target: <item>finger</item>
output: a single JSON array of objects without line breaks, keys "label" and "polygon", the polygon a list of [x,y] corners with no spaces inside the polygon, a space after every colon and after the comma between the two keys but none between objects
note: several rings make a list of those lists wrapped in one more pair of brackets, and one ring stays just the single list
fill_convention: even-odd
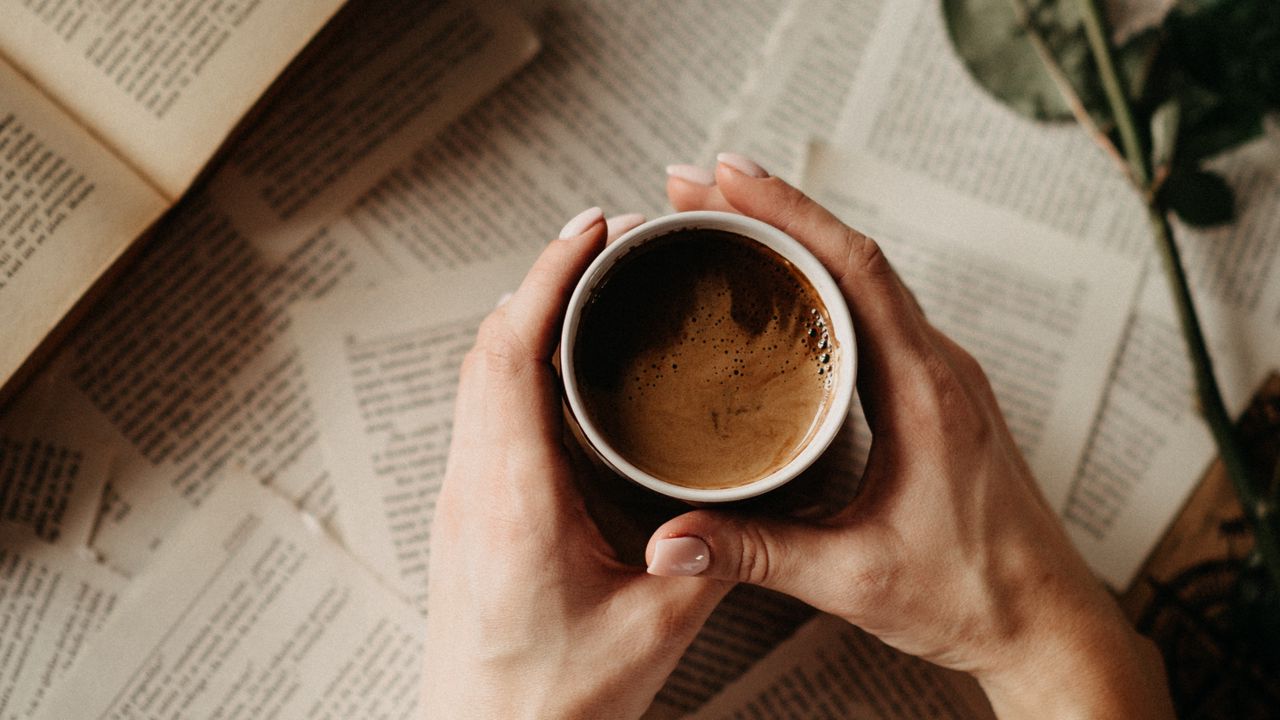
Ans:
[{"label": "finger", "polygon": [[607,233],[606,242],[606,246],[613,243],[622,235],[628,232],[641,224],[645,221],[645,216],[638,213],[629,213],[611,217],[606,220]]},{"label": "finger", "polygon": [[[859,549],[851,538],[831,536],[845,531],[841,528],[820,526],[788,520],[747,517],[729,513],[699,510],[676,517],[657,529],[651,537],[646,553],[649,574],[667,577],[692,577],[753,584],[791,595],[816,605],[831,607],[839,596],[833,576],[847,570],[841,577],[857,576],[856,566]],[[832,564],[830,554],[839,551],[841,561]]]},{"label": "finger", "polygon": [[[508,301],[497,310],[495,319],[501,326],[502,334],[510,338],[517,347],[505,349],[510,353],[524,353],[525,359],[543,361],[550,357],[557,343],[560,325],[572,289],[587,266],[603,246],[606,226],[602,211],[598,207],[589,209],[570,220],[557,239],[552,241],[537,259],[521,284]],[[481,340],[495,341],[492,337]]]},{"label": "finger", "polygon": [[891,419],[892,399],[910,392],[933,349],[924,319],[915,303],[875,241],[845,225],[830,212],[781,179],[773,177],[750,159],[731,153],[721,153],[716,171],[717,187],[727,202],[739,211],[783,230],[806,246],[832,274],[846,296],[858,335],[859,385],[873,431],[883,431]]},{"label": "finger", "polygon": [[667,194],[674,209],[678,211],[703,210],[714,210],[728,212],[737,212],[725,200],[715,185],[715,176],[707,169],[693,165],[678,164],[668,166],[666,170],[668,175]]}]

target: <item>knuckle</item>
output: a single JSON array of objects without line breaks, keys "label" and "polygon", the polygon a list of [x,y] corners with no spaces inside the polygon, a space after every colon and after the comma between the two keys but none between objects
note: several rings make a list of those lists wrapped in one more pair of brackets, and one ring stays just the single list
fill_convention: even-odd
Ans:
[{"label": "knuckle", "polygon": [[893,605],[894,596],[899,586],[900,566],[888,563],[878,563],[869,567],[863,568],[848,575],[845,595],[854,607],[868,610]]},{"label": "knuckle", "polygon": [[777,576],[777,549],[769,539],[767,535],[754,525],[746,524],[741,529],[740,580],[753,585],[767,586]]},{"label": "knuckle", "polygon": [[517,374],[522,366],[523,349],[518,340],[511,331],[501,310],[491,314],[480,324],[475,345],[464,360],[464,366],[471,371],[483,371],[503,375]]},{"label": "knuckle", "polygon": [[979,440],[991,434],[990,419],[970,388],[971,380],[941,354],[932,354],[924,359],[921,379],[913,396],[914,413],[929,419],[934,426],[947,429],[947,434],[954,436],[958,433],[966,433],[966,439]]},{"label": "knuckle", "polygon": [[843,281],[856,276],[880,277],[892,274],[892,269],[887,258],[878,242],[845,225],[843,229],[844,236],[842,240],[845,248],[845,256],[838,280]]}]

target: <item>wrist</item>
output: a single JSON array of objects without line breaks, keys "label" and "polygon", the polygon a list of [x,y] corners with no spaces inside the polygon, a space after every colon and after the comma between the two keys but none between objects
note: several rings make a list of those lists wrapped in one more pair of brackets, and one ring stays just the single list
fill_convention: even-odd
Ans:
[{"label": "wrist", "polygon": [[1047,609],[1035,622],[1035,630],[1027,633],[1008,649],[1002,665],[975,675],[1001,720],[1020,718],[1130,718],[1136,720],[1171,720],[1173,716],[1162,661],[1155,645],[1135,631],[1108,596],[1103,603],[1086,603],[1065,611]]}]

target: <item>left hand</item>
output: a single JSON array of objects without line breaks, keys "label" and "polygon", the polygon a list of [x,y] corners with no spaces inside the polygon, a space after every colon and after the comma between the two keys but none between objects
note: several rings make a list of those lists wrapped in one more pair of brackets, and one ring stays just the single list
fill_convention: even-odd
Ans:
[{"label": "left hand", "polygon": [[452,445],[433,525],[429,574],[424,718],[500,718],[640,717],[702,624],[733,583],[695,578],[659,578],[621,562],[591,519],[575,482],[577,469],[565,446],[559,382],[552,361],[567,300],[576,281],[606,241],[606,223],[597,208],[576,217],[538,259],[517,291],[482,323],[476,345],[464,361],[456,405]]}]

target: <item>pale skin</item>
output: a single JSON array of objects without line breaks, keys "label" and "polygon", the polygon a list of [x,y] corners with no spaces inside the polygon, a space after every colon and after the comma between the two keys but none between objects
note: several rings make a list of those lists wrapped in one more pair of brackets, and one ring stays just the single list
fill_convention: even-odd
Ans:
[{"label": "pale skin", "polygon": [[551,362],[569,292],[593,256],[637,217],[606,223],[598,212],[583,213],[549,244],[518,290],[487,319],[463,367],[450,456],[433,528],[427,628],[425,717],[546,718],[640,717],[719,599],[738,581],[790,594],[862,628],[898,649],[975,676],[1000,718],[1173,718],[1161,660],[1150,642],[1135,632],[1074,550],[1009,434],[983,371],[970,355],[931,325],[873,241],[847,227],[810,199],[742,156],[725,154],[713,171],[679,165],[669,169],[668,194],[676,210],[715,209],[742,213],[777,226],[807,246],[828,268],[847,296],[859,338],[859,391],[875,438],[859,498],[827,522],[807,522],[698,509],[671,519],[653,532],[646,553],[649,569],[622,564],[591,520],[574,478],[580,470],[564,443],[558,378]]}]

